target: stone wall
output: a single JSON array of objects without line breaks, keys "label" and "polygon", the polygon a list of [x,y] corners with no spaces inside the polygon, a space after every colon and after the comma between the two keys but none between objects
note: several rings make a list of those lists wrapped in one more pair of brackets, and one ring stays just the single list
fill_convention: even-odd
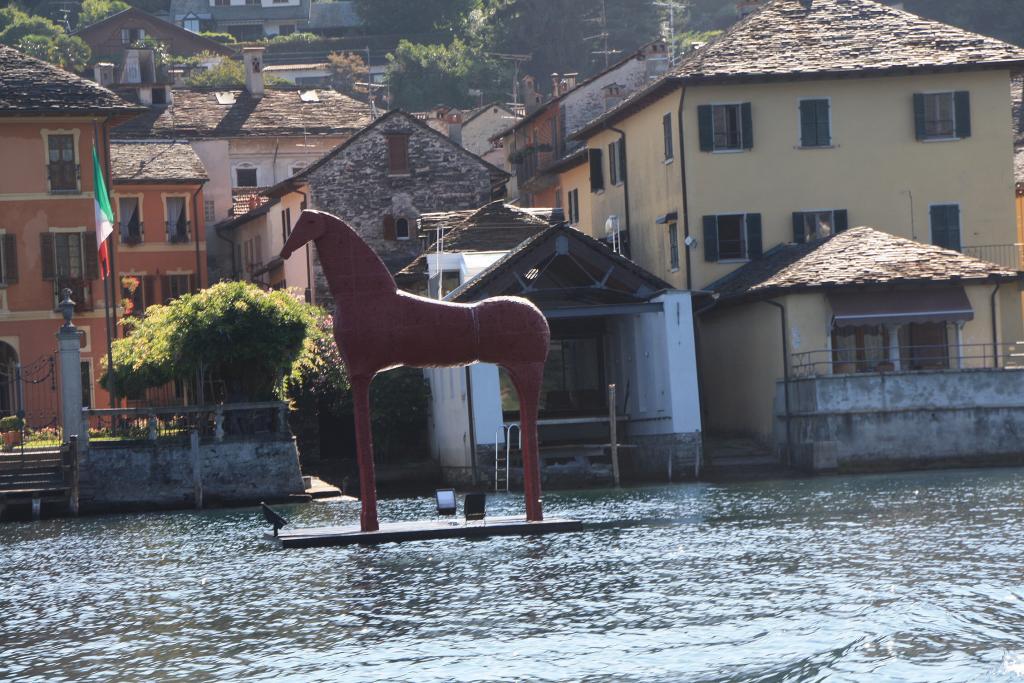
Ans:
[{"label": "stone wall", "polygon": [[[353,139],[350,143],[308,176],[312,207],[339,216],[352,226],[394,272],[405,266],[420,253],[422,246],[416,235],[417,220],[421,213],[478,208],[492,199],[492,168],[442,135],[400,112],[391,112]],[[388,175],[387,134],[409,134],[409,175]],[[383,221],[385,215],[408,219],[412,235],[408,240],[385,239]],[[318,257],[313,260],[317,302],[330,308],[333,304]]]},{"label": "stone wall", "polygon": [[[794,466],[811,471],[869,471],[952,465],[976,465],[1024,462],[1024,370],[955,370],[947,371],[846,375],[790,381],[792,456]],[[784,384],[777,384],[775,442],[782,452],[786,446]]]},{"label": "stone wall", "polygon": [[[80,461],[80,496],[82,511],[174,509],[195,507],[195,481],[193,452],[187,444],[142,443],[125,446],[109,446],[93,443]],[[304,491],[294,440],[288,439],[253,442],[229,442],[202,444],[198,447],[199,472],[204,506],[256,504],[260,501],[282,500]]]}]

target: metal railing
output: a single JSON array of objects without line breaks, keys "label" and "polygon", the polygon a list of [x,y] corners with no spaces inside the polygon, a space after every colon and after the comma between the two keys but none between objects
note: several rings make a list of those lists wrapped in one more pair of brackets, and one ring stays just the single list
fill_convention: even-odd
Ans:
[{"label": "metal railing", "polygon": [[1014,270],[1024,270],[1024,244],[1018,243],[1014,244],[968,246],[962,247],[962,253],[977,258]]},{"label": "metal railing", "polygon": [[167,232],[167,241],[171,243],[186,243],[191,241],[190,226],[190,221],[186,221],[182,223],[169,222],[166,222]]},{"label": "metal railing", "polygon": [[[912,372],[936,370],[960,370],[1024,368],[1024,345],[1011,343],[1005,344],[917,345],[900,345],[899,350],[899,359],[894,361],[887,358],[866,358],[862,348],[858,357],[856,351],[824,349],[793,353],[790,374],[791,379],[799,379],[833,375],[841,375],[894,372]],[[879,348],[880,353],[887,353],[887,349]]]},{"label": "metal railing", "polygon": [[83,421],[89,425],[89,443],[143,442],[188,443],[192,431],[198,432],[201,443],[247,440],[254,438],[291,438],[287,422],[288,406],[285,402],[271,401],[200,406],[156,407],[106,409],[83,408]]}]

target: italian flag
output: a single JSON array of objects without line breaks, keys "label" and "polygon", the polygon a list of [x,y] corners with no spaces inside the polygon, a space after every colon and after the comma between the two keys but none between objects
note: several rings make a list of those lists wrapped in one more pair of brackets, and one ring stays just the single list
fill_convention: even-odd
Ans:
[{"label": "italian flag", "polygon": [[114,216],[95,145],[92,151],[94,171],[94,200],[96,238],[98,246],[98,253],[101,275],[104,280],[110,275],[108,247],[106,241],[113,231]]}]

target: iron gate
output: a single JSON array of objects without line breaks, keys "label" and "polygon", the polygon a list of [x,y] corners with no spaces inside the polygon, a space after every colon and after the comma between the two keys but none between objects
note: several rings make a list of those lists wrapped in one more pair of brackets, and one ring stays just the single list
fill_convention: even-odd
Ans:
[{"label": "iron gate", "polygon": [[20,447],[50,447],[59,446],[62,440],[59,399],[57,389],[56,358],[53,353],[39,357],[31,363],[14,365],[14,387],[16,394],[17,416],[21,418],[22,427]]}]

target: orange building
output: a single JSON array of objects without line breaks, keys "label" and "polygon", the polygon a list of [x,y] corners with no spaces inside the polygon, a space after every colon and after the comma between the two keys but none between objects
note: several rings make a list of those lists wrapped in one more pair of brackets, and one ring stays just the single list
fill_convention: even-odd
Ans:
[{"label": "orange building", "polygon": [[[129,103],[96,84],[0,44],[0,151],[5,163],[0,164],[0,342],[0,416],[17,411],[19,390],[14,378],[17,365],[45,378],[47,362],[57,348],[55,336],[61,317],[56,309],[61,289],[70,288],[77,303],[76,322],[83,331],[82,347],[84,398],[94,406],[108,400],[94,382],[107,344],[103,309],[104,288],[99,276],[95,233],[92,150],[95,137],[99,138],[100,165],[108,164],[108,129],[145,109]],[[58,415],[56,376],[20,388],[30,422],[45,426]]]},{"label": "orange building", "polygon": [[142,315],[148,306],[162,304],[185,293],[193,292],[206,285],[206,217],[203,210],[203,187],[208,177],[201,161],[187,142],[115,142],[110,147],[113,185],[112,202],[116,218],[115,233],[117,253],[115,267],[119,281],[120,299],[117,318]]}]

